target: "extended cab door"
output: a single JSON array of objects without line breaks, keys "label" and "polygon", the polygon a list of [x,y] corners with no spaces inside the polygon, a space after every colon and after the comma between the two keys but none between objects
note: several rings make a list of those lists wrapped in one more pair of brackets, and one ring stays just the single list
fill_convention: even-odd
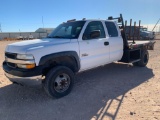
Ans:
[{"label": "extended cab door", "polygon": [[105,21],[105,25],[107,29],[108,33],[108,38],[107,36],[110,46],[109,45],[110,51],[110,62],[117,61],[121,59],[123,54],[123,40],[119,29],[117,24],[115,22],[111,21]]},{"label": "extended cab door", "polygon": [[[88,69],[102,65],[103,65],[109,62],[109,43],[107,38],[106,40],[106,36],[104,28],[105,24],[103,21],[87,21],[83,28],[78,40],[80,49],[80,54],[81,67],[80,71]],[[96,38],[91,38],[91,32],[95,31],[100,31],[100,36]]]}]

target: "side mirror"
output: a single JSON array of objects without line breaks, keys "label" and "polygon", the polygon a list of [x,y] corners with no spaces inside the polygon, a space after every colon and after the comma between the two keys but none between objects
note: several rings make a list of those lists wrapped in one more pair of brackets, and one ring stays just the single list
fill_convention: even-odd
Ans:
[{"label": "side mirror", "polygon": [[90,33],[90,37],[91,39],[95,38],[99,38],[100,36],[100,30],[95,30]]},{"label": "side mirror", "polygon": [[122,19],[120,18],[118,18],[118,22],[122,22]]}]

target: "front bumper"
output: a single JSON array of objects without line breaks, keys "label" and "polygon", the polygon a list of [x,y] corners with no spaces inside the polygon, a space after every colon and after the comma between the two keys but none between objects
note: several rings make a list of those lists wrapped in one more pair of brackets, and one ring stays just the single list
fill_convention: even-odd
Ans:
[{"label": "front bumper", "polygon": [[29,86],[33,86],[36,85],[34,86],[39,85],[41,84],[43,79],[42,80],[42,75],[30,77],[20,77],[9,74],[5,72],[5,75],[11,82],[16,83],[23,85]]},{"label": "front bumper", "polygon": [[5,72],[6,77],[9,78],[10,81],[13,82],[18,83],[23,85],[27,85],[31,86],[32,85],[37,85],[41,84],[42,80],[43,80],[42,75],[42,71],[43,67],[42,66],[36,67],[33,69],[29,69],[25,70],[27,69],[15,68],[9,67],[6,62],[3,62],[3,69]]}]

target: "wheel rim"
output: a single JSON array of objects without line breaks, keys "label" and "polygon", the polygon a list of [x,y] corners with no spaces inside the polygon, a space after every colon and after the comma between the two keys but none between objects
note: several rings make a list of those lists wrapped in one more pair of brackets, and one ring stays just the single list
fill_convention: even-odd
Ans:
[{"label": "wheel rim", "polygon": [[146,53],[144,56],[144,63],[146,64],[148,61],[148,55]]},{"label": "wheel rim", "polygon": [[61,93],[65,91],[69,88],[70,82],[71,81],[69,76],[67,74],[63,73],[61,74],[59,74],[56,78],[54,84],[54,88],[57,92]]}]

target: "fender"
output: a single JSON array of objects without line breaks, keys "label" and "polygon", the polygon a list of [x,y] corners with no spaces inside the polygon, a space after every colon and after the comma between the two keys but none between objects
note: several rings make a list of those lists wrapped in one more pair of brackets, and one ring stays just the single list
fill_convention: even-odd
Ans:
[{"label": "fender", "polygon": [[51,60],[55,61],[53,60],[60,57],[70,57],[75,60],[77,69],[76,72],[78,72],[80,68],[80,62],[79,57],[77,53],[78,52],[72,51],[66,51],[64,52],[60,52],[47,55],[46,55],[42,57],[41,58],[39,64],[39,66],[44,65],[49,61]]}]

